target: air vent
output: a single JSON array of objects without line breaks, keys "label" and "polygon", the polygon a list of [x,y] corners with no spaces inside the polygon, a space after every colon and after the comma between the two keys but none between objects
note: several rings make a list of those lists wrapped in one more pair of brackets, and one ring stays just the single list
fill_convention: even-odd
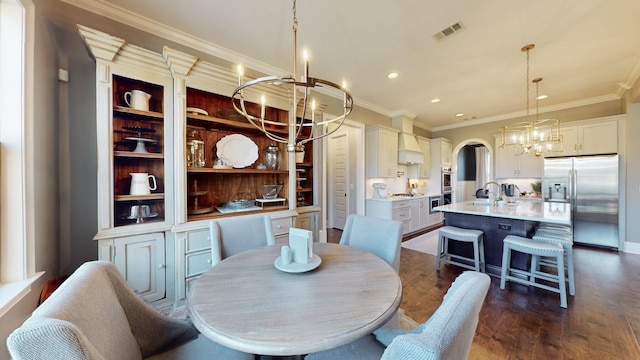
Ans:
[{"label": "air vent", "polygon": [[461,22],[456,22],[456,23],[452,25],[433,35],[433,37],[437,40],[435,41],[440,41],[464,29],[464,28]]}]

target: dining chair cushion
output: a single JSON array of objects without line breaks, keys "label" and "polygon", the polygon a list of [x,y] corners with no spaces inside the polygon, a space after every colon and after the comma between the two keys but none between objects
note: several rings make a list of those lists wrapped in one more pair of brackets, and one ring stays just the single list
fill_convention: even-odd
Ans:
[{"label": "dining chair cushion", "polygon": [[400,262],[400,253],[402,237],[402,223],[398,221],[381,219],[353,214],[350,214],[347,218],[343,232],[339,244],[356,247],[372,253],[378,256],[394,267],[398,273]]}]

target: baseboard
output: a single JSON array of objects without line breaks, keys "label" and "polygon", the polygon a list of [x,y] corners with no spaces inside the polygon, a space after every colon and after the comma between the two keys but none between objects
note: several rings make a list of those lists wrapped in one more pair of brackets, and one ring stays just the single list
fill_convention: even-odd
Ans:
[{"label": "baseboard", "polygon": [[624,245],[624,251],[625,253],[640,254],[640,243],[625,242]]}]

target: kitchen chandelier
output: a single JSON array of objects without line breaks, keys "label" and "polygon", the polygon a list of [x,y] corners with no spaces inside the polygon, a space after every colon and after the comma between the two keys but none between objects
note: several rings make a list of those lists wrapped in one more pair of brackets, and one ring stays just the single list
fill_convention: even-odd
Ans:
[{"label": "kitchen chandelier", "polygon": [[525,155],[531,155],[540,156],[545,153],[562,152],[562,139],[560,135],[560,120],[551,118],[543,119],[538,119],[539,109],[538,111],[539,83],[543,78],[536,78],[532,82],[536,84],[536,116],[535,120],[530,120],[529,110],[530,106],[529,101],[530,97],[529,92],[529,53],[536,45],[530,44],[523,47],[521,51],[526,53],[527,57],[526,68],[526,118],[524,122],[504,126],[500,128],[501,138],[501,143],[500,148],[513,148],[516,156]]},{"label": "kitchen chandelier", "polygon": [[[344,82],[341,86],[329,81],[309,76],[309,62],[305,50],[304,57],[304,72],[299,80],[297,80],[297,31],[298,23],[296,15],[296,0],[293,0],[292,10],[293,14],[293,75],[279,76],[274,75],[262,77],[242,83],[243,79],[243,72],[242,67],[238,65],[238,86],[234,91],[231,99],[235,110],[247,119],[252,125],[260,130],[270,139],[276,142],[285,143],[287,152],[304,152],[303,144],[320,139],[333,133],[340,127],[353,108],[353,99]],[[265,119],[265,95],[262,96],[260,114],[250,114],[245,107],[245,89],[257,85],[271,85],[279,87],[285,87],[291,90],[292,104],[292,110],[289,114],[288,123]],[[339,94],[343,99],[343,111],[341,116],[318,122],[315,117],[315,100],[309,101],[311,90],[317,87],[323,87]],[[337,127],[326,133],[314,131],[315,127],[321,127],[332,123],[338,123]],[[307,110],[311,108],[310,120],[307,117]],[[298,104],[303,111],[298,115]],[[285,138],[283,129],[289,129]],[[301,96],[301,104],[298,103],[298,96]],[[310,128],[308,132],[302,129]],[[278,129],[282,131],[273,131]]]}]

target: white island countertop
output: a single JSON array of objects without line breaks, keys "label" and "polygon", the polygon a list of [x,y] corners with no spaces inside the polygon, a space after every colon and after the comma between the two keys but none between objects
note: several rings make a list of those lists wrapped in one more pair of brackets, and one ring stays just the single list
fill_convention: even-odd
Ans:
[{"label": "white island countertop", "polygon": [[437,211],[464,214],[505,218],[552,223],[566,225],[571,225],[571,205],[566,203],[525,201],[520,201],[513,204],[507,204],[503,206],[485,205],[474,205],[474,201],[469,201],[445,205],[434,208]]}]

